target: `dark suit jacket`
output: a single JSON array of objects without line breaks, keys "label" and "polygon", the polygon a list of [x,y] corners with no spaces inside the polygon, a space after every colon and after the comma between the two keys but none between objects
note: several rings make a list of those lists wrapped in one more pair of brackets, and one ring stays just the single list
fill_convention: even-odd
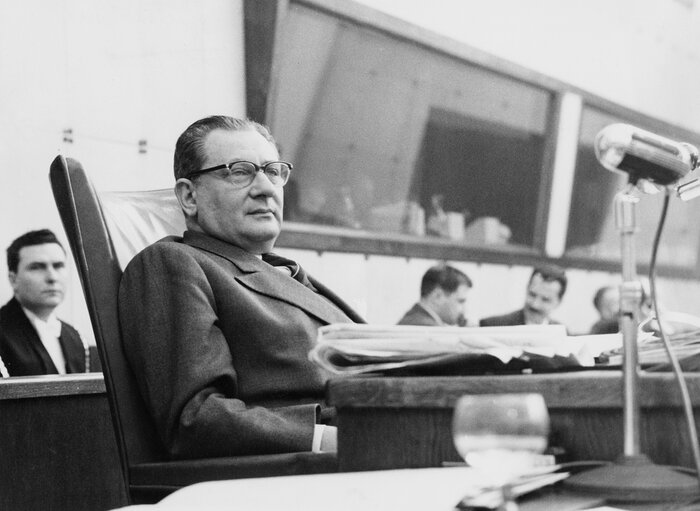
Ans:
[{"label": "dark suit jacket", "polygon": [[[57,374],[58,372],[39,336],[17,300],[13,297],[7,304],[0,309],[0,355],[7,369],[10,376],[18,376],[52,374]],[[90,366],[90,371],[101,371],[101,366],[95,350],[91,349],[86,356],[85,348],[78,332],[70,325],[61,320],[61,332],[59,340],[66,363],[66,372],[71,373],[80,373],[86,371],[86,365]]]},{"label": "dark suit jacket", "polygon": [[[481,319],[478,326],[506,326],[525,325],[525,316],[524,309],[521,309],[507,314],[489,317]],[[559,322],[550,318],[550,324],[560,324]]]},{"label": "dark suit jacket", "polygon": [[439,325],[433,317],[418,303],[415,303],[404,315],[398,322],[399,325],[408,325],[431,326],[437,326]]},{"label": "dark suit jacket", "polygon": [[525,325],[525,317],[524,310],[520,309],[511,313],[495,316],[493,316],[481,319],[479,323],[480,326],[502,326]]},{"label": "dark suit jacket", "polygon": [[590,334],[606,334],[615,333],[619,332],[619,320],[617,319],[608,320],[604,319],[600,319],[591,327]]},{"label": "dark suit jacket", "polygon": [[318,327],[335,322],[363,322],[356,313],[323,285],[310,278],[318,293],[240,248],[199,233],[186,231],[183,238],[169,237],[148,247],[134,258],[126,269],[121,283],[119,308],[125,352],[164,444],[173,458],[185,458],[302,451],[311,450],[314,426],[318,421],[327,375],[307,358],[316,341]]}]

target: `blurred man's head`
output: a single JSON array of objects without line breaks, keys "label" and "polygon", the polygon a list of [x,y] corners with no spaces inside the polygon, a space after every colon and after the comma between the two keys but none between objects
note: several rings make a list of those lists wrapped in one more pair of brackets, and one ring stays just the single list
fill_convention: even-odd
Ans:
[{"label": "blurred man's head", "polygon": [[424,275],[421,282],[421,303],[427,306],[440,317],[443,322],[449,325],[461,325],[465,323],[465,311],[468,292],[472,285],[471,279],[463,272],[445,264],[440,264],[429,269]]},{"label": "blurred man's head", "polygon": [[620,301],[619,288],[616,286],[603,286],[596,292],[593,299],[593,303],[602,320],[614,320],[618,318],[620,307]]},{"label": "blurred man's head", "polygon": [[52,231],[46,229],[26,233],[13,241],[7,250],[8,277],[16,299],[21,305],[41,318],[46,319],[49,315],[64,299],[67,279],[66,260],[65,250]]},{"label": "blurred man's head", "polygon": [[534,269],[528,283],[524,308],[526,324],[541,324],[549,322],[551,314],[560,304],[566,290],[567,284],[567,278],[564,270],[556,266],[541,266]]}]

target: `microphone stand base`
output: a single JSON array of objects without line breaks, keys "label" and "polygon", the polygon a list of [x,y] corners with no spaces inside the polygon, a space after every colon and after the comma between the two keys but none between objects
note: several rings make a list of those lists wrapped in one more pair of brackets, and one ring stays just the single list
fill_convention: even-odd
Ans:
[{"label": "microphone stand base", "polygon": [[592,494],[614,502],[671,502],[684,501],[694,498],[700,498],[700,485],[697,478],[669,467],[653,464],[645,455],[629,456],[623,455],[611,464],[575,474],[564,481],[563,485],[568,489],[582,493]]}]

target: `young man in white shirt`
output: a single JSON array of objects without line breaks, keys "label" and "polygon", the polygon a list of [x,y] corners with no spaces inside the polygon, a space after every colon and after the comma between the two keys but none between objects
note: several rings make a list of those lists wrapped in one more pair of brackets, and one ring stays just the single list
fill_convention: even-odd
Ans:
[{"label": "young man in white shirt", "polygon": [[0,309],[0,357],[9,376],[19,376],[43,374],[64,374],[99,370],[99,362],[96,356],[74,328],[56,317],[55,310],[65,297],[67,275],[65,250],[52,231],[44,229],[28,232],[14,240],[7,250],[8,277],[13,290],[14,297]]}]

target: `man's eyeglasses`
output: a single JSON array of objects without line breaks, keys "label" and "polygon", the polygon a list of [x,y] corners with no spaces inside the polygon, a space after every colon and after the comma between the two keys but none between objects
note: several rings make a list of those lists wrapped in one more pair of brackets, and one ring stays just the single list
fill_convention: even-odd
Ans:
[{"label": "man's eyeglasses", "polygon": [[286,184],[293,166],[290,162],[276,161],[269,162],[263,165],[258,165],[252,162],[246,161],[234,161],[229,163],[219,165],[190,173],[185,177],[189,179],[207,173],[224,169],[227,171],[218,175],[234,186],[241,188],[245,187],[251,184],[255,178],[257,172],[263,172],[272,184],[282,186]]}]

